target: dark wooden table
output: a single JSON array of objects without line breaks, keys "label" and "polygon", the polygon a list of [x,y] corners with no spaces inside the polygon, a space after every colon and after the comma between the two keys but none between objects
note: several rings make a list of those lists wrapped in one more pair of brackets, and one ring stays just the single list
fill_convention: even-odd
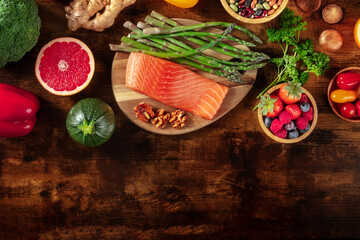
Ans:
[{"label": "dark wooden table", "polygon": [[[81,29],[75,32],[68,30],[64,7],[71,1],[37,0],[42,21],[41,35],[37,45],[20,62],[8,64],[0,70],[0,82],[17,85],[34,93],[39,97],[41,104],[38,121],[33,131],[28,136],[11,139],[0,139],[0,239],[181,239],[216,239],[321,238],[360,237],[360,124],[351,124],[340,119],[331,111],[326,96],[327,86],[332,76],[342,68],[359,65],[360,51],[353,39],[353,28],[360,15],[360,1],[323,1],[319,11],[309,14],[301,12],[291,0],[288,7],[304,17],[308,24],[308,29],[301,37],[314,39],[315,49],[320,51],[317,39],[322,30],[329,28],[337,29],[344,37],[344,45],[338,52],[329,54],[331,59],[330,68],[323,77],[312,76],[305,86],[316,99],[319,109],[319,120],[313,133],[302,142],[290,145],[280,144],[272,140],[263,133],[257,121],[256,112],[250,111],[256,103],[255,97],[275,75],[275,68],[270,64],[260,70],[256,83],[244,100],[226,116],[209,126],[192,133],[179,136],[165,136],[152,134],[141,129],[128,120],[118,107],[111,88],[111,66],[114,53],[109,51],[108,43],[115,43],[129,31],[121,26],[127,20],[137,22],[154,10],[171,17],[180,17],[203,21],[218,20],[230,22],[235,21],[224,11],[219,0],[202,0],[192,9],[182,9],[174,7],[161,0],[140,0],[120,13],[113,26],[101,33]],[[37,81],[34,73],[35,59],[42,46],[55,37],[74,36],[86,42],[93,52],[96,60],[96,72],[90,85],[81,93],[68,97],[55,96],[43,89]],[[117,119],[115,133],[109,142],[97,148],[87,148],[75,143],[66,132],[65,121],[67,113],[74,103],[86,97],[98,97],[109,103],[115,111]],[[338,3],[344,9],[344,18],[339,24],[330,25],[321,20],[321,9],[329,3]],[[265,24],[246,26],[266,40],[265,29],[277,23],[273,21]],[[273,57],[281,53],[277,45],[267,44],[262,49]]]}]

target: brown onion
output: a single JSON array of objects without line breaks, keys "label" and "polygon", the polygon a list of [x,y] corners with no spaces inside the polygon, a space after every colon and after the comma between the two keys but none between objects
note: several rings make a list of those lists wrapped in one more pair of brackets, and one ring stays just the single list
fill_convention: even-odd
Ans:
[{"label": "brown onion", "polygon": [[311,12],[315,11],[319,9],[321,4],[321,0],[296,0],[296,3],[299,8],[306,12]]},{"label": "brown onion", "polygon": [[322,12],[322,16],[324,20],[325,21],[330,24],[334,24],[337,23],[342,19],[343,13],[342,8],[335,4],[329,4],[324,8]]},{"label": "brown onion", "polygon": [[330,52],[334,52],[338,50],[342,47],[343,43],[343,39],[341,34],[337,31],[333,29],[327,29],[329,30],[325,30],[320,34],[319,41],[320,46],[325,49],[325,50]]}]

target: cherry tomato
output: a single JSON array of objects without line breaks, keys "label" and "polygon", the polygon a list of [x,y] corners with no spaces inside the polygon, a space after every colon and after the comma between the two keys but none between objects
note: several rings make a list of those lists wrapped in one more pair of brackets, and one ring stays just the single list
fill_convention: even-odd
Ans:
[{"label": "cherry tomato", "polygon": [[356,102],[355,107],[357,111],[358,117],[360,117],[360,100]]},{"label": "cherry tomato", "polygon": [[356,117],[356,111],[355,107],[352,103],[348,102],[349,103],[344,103],[340,105],[340,112],[343,117],[348,118],[352,118]]},{"label": "cherry tomato", "polygon": [[347,90],[355,89],[360,83],[360,74],[350,72],[346,72],[344,73],[340,73],[337,77],[337,78],[336,82],[338,87],[342,89]]},{"label": "cherry tomato", "polygon": [[360,99],[360,85],[356,88],[355,92],[358,99]]},{"label": "cherry tomato", "polygon": [[352,101],[356,100],[357,97],[355,91],[353,90],[348,90],[338,89],[331,92],[330,97],[333,102],[340,103],[352,102]]}]

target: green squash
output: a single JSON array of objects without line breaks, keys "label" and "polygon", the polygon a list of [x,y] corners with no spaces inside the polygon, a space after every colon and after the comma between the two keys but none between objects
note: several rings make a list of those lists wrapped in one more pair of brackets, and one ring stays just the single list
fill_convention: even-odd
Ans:
[{"label": "green squash", "polygon": [[69,112],[67,116],[66,122],[66,126],[69,134],[75,141],[81,144],[86,146],[93,147],[98,146],[104,143],[110,139],[115,129],[115,115],[111,107],[103,101],[99,99],[93,98],[87,98],[81,100],[74,105]]}]

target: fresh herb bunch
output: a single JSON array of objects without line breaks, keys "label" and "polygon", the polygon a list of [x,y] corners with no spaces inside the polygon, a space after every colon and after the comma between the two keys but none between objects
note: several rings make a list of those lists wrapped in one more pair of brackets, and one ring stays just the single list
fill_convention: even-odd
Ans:
[{"label": "fresh herb bunch", "polygon": [[310,38],[300,43],[300,32],[306,30],[307,21],[303,21],[302,16],[296,16],[292,10],[285,8],[279,19],[280,28],[278,29],[271,28],[267,29],[268,41],[271,42],[278,42],[283,50],[283,56],[279,58],[273,58],[269,61],[277,65],[278,72],[277,76],[272,83],[271,83],[256,97],[258,98],[264,94],[268,89],[280,83],[287,82],[291,82],[297,84],[304,85],[307,81],[309,77],[309,73],[311,72],[319,76],[323,74],[329,66],[329,56],[323,53],[314,52],[312,40]]}]

